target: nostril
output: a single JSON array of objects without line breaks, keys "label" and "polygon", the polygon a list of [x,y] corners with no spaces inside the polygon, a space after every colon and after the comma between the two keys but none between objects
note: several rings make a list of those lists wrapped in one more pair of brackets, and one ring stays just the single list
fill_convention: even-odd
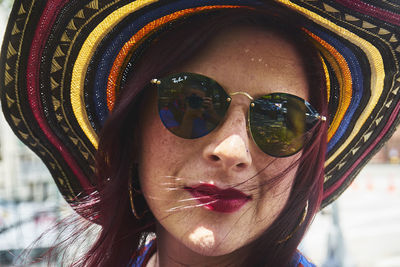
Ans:
[{"label": "nostril", "polygon": [[218,156],[214,155],[210,155],[210,159],[213,161],[219,161],[220,159]]},{"label": "nostril", "polygon": [[238,168],[242,168],[246,167],[246,164],[244,163],[240,163],[236,165]]}]

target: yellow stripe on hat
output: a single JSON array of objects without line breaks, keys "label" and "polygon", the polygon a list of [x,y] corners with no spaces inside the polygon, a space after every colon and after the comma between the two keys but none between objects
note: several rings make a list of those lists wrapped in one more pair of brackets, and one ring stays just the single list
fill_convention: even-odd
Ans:
[{"label": "yellow stripe on hat", "polygon": [[99,44],[105,35],[109,33],[116,25],[128,15],[147,5],[157,1],[158,0],[137,0],[118,9],[106,17],[89,35],[83,44],[73,68],[71,82],[71,103],[74,115],[78,123],[87,137],[97,150],[98,140],[97,135],[89,122],[85,107],[83,89],[85,76],[90,60]]},{"label": "yellow stripe on hat", "polygon": [[129,56],[132,49],[136,44],[155,29],[169,22],[180,18],[188,14],[212,9],[235,8],[240,8],[243,6],[227,5],[215,5],[211,6],[203,6],[181,10],[162,17],[151,22],[146,25],[141,29],[126,42],[123,47],[118,54],[115,60],[111,69],[107,84],[107,105],[110,111],[112,111],[114,107],[116,99],[118,81],[120,74],[123,70],[123,66],[126,62],[126,58]]},{"label": "yellow stripe on hat", "polygon": [[329,72],[325,61],[321,55],[319,55],[320,59],[322,63],[323,68],[325,76],[326,83],[327,95],[327,102],[329,102],[330,96],[331,87],[330,78]]},{"label": "yellow stripe on hat", "polygon": [[345,59],[336,49],[320,38],[311,32],[305,29],[305,30],[314,40],[315,44],[323,54],[333,68],[338,80],[340,89],[340,99],[336,114],[334,116],[327,133],[327,138],[328,142],[329,142],[339,127],[342,120],[350,105],[353,92],[352,87],[352,79],[350,70],[347,63]]},{"label": "yellow stripe on hat", "polygon": [[[384,85],[384,76],[385,78],[383,59],[378,49],[366,40],[361,38],[347,29],[340,27],[327,19],[311,11],[297,5],[287,0],[275,0],[303,14],[318,24],[332,31],[356,45],[365,53],[369,61],[371,69],[371,96],[365,108],[355,124],[349,136],[335,152],[325,161],[325,166],[328,166],[349,144],[355,137],[370,115],[377,103],[382,93]],[[343,99],[338,100],[343,102]]]}]

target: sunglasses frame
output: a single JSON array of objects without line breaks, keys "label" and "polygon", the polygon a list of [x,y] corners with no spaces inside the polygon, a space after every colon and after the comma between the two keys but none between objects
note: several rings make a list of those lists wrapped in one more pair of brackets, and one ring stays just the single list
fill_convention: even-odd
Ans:
[{"label": "sunglasses frame", "polygon": [[[247,128],[254,142],[260,150],[269,155],[275,157],[279,158],[288,157],[293,155],[299,152],[304,146],[304,144],[300,147],[291,153],[280,155],[265,151],[259,144],[256,140],[253,133],[251,123],[250,115],[251,111],[250,109],[255,107],[256,104],[254,102],[267,96],[276,95],[284,95],[302,101],[307,109],[312,113],[310,114],[306,113],[307,116],[313,117],[317,120],[323,122],[327,120],[325,116],[319,114],[313,106],[307,101],[295,95],[287,93],[280,92],[276,92],[264,95],[259,97],[255,99],[248,93],[243,91],[239,91],[228,94],[221,85],[218,84],[218,82],[211,78],[200,74],[187,72],[180,73],[176,73],[168,75],[160,79],[157,78],[151,79],[150,84],[157,86],[158,92],[157,94],[159,98],[159,87],[162,83],[162,80],[169,79],[175,76],[179,76],[179,78],[172,78],[173,83],[178,83],[186,80],[188,76],[195,76],[199,77],[215,82],[225,93],[228,97],[226,99],[227,103],[232,102],[232,97],[236,95],[243,95],[247,97],[251,101],[249,107],[247,118]],[[216,127],[207,133],[199,137],[187,138],[178,135],[171,130],[163,123],[164,127],[166,127],[170,132],[179,137],[186,139],[194,139],[202,137],[209,134],[216,129],[222,120],[216,124]],[[310,132],[318,123],[317,121],[310,129],[304,132],[302,136],[303,136]],[[229,104],[227,109],[224,116],[225,116],[229,106]],[[185,79],[180,78],[183,76]]]}]

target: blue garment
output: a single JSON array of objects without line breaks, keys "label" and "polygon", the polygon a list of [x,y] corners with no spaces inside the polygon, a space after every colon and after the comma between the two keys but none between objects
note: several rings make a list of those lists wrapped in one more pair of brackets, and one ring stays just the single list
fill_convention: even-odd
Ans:
[{"label": "blue garment", "polygon": [[155,251],[155,239],[154,239],[149,242],[142,248],[136,252],[128,265],[128,267],[145,267],[147,263],[151,256],[151,255],[148,254],[152,252],[150,251]]},{"label": "blue garment", "polygon": [[[133,258],[129,264],[128,263],[128,267],[144,267],[147,263],[151,256],[152,255],[147,255],[152,252],[151,251],[155,252],[155,238],[148,243],[141,249],[140,249],[136,255],[136,259]],[[315,267],[317,266],[310,262],[298,251],[297,251],[294,257],[290,266],[291,267]]]},{"label": "blue garment", "polygon": [[298,251],[297,251],[293,259],[291,266],[296,267],[316,267],[316,265],[315,265],[309,261]]}]

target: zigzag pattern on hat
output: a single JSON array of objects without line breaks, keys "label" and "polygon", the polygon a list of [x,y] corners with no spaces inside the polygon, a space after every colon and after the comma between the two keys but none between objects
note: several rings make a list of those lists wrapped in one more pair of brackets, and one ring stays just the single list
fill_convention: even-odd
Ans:
[{"label": "zigzag pattern on hat", "polygon": [[[139,57],[134,52],[143,49],[164,26],[185,17],[211,10],[242,8],[257,8],[264,5],[266,1],[250,0],[139,0],[135,1],[123,0],[108,1],[104,0],[80,1],[56,0],[43,1],[31,0],[20,0],[15,2],[2,48],[0,82],[3,107],[6,118],[19,138],[41,157],[51,172],[61,192],[68,201],[73,202],[78,196],[90,194],[96,188],[92,179],[94,171],[94,158],[97,146],[97,136],[124,85],[124,79],[130,71],[134,71],[134,63]],[[308,33],[321,53],[329,80],[329,105],[331,110],[323,207],[334,200],[347,188],[361,168],[391,135],[399,121],[399,113],[400,4],[394,1],[326,0],[275,0],[280,4],[296,11],[311,21],[304,30]]]}]

